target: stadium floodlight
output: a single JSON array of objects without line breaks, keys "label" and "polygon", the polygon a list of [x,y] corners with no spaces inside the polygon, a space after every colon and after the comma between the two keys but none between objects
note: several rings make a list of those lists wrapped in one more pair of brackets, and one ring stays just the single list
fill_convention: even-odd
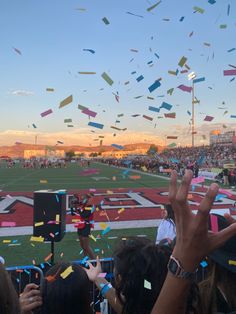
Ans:
[{"label": "stadium floodlight", "polygon": [[192,147],[194,147],[194,143],[195,129],[195,110],[194,105],[195,103],[194,98],[195,100],[194,93],[194,80],[197,76],[195,72],[194,71],[188,74],[188,78],[189,82],[191,79],[192,83],[192,112],[191,121],[192,137]]}]

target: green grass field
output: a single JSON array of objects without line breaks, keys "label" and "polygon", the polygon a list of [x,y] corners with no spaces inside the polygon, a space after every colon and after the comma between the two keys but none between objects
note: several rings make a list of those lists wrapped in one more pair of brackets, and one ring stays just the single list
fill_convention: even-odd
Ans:
[{"label": "green grass field", "polygon": [[[129,179],[126,175],[125,179],[122,174],[124,170],[97,163],[93,163],[90,168],[94,168],[99,169],[100,173],[88,176],[82,176],[78,175],[84,170],[77,164],[69,164],[67,168],[33,169],[25,169],[18,166],[14,168],[8,169],[1,167],[0,170],[0,189],[4,191],[33,191],[41,189],[65,189],[70,190],[96,188],[94,189],[107,188],[121,188],[160,187],[167,186],[168,182],[167,180],[150,176],[144,173],[140,174],[141,178],[137,180]],[[97,181],[92,177],[102,177],[104,178]],[[131,171],[128,175],[137,175],[137,173]],[[40,183],[40,180],[47,180],[46,184]]]},{"label": "green grass field", "polygon": [[[76,190],[93,188],[96,189],[129,188],[152,187],[162,187],[168,185],[168,181],[157,177],[150,176],[144,173],[140,174],[141,178],[137,180],[132,180],[127,177],[123,177],[122,173],[124,170],[111,167],[102,164],[94,163],[89,167],[99,169],[100,173],[95,175],[85,176],[80,176],[79,173],[84,170],[77,164],[69,164],[67,168],[57,169],[24,169],[17,166],[11,169],[7,169],[1,165],[0,172],[0,188],[3,192],[20,191],[33,191],[43,189],[59,189]],[[30,236],[17,236],[13,237],[0,237],[0,255],[5,258],[7,266],[18,265],[30,265],[34,259],[37,264],[44,262],[44,258],[50,253],[50,244],[46,243],[33,243],[29,241]],[[145,235],[151,239],[155,239],[156,228],[143,228],[140,229],[111,230],[107,236],[95,242],[91,240],[91,245],[96,251],[100,250],[97,254],[102,257],[110,257],[117,242],[120,238],[125,237],[139,235]],[[82,258],[81,250],[76,233],[67,233],[61,242],[55,244],[55,260],[77,260]],[[39,180],[47,180],[48,184],[41,184]],[[103,179],[97,181],[92,177],[103,177]],[[10,246],[8,243],[3,243],[3,240],[11,240]],[[137,173],[131,171],[128,175],[137,175]],[[96,237],[99,232],[95,232],[91,233]],[[112,239],[112,237],[117,237],[117,239]],[[60,256],[63,252],[63,257]]]},{"label": "green grass field", "polygon": [[[4,257],[7,266],[26,265],[32,265],[33,260],[38,264],[43,263],[45,258],[50,254],[50,243],[42,243],[30,242],[30,236],[18,236],[16,237],[5,237],[1,239],[14,241],[15,239],[17,245],[13,246],[8,244],[4,244],[3,241],[0,241],[0,255]],[[95,242],[91,239],[91,247],[95,250],[95,254],[101,258],[106,257],[111,257],[114,249],[119,241],[123,238],[134,236],[145,236],[154,241],[156,234],[156,228],[139,228],[137,229],[111,230],[108,235],[103,237]],[[80,245],[77,239],[77,234],[73,232],[74,233],[67,233],[61,242],[55,243],[55,261],[63,260],[68,261],[80,260],[84,257],[81,251]],[[92,234],[95,237],[100,233],[97,231],[93,231]]]}]

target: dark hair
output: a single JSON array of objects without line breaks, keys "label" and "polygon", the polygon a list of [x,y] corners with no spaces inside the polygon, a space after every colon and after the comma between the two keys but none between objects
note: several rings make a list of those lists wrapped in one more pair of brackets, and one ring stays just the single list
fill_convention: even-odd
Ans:
[{"label": "dark hair", "polygon": [[235,296],[236,286],[236,274],[229,271],[213,261],[208,260],[208,264],[210,265],[210,270],[208,278],[199,284],[200,293],[201,297],[201,308],[199,313],[212,313],[219,312],[218,303],[218,299],[219,299],[217,287],[220,285],[227,299],[227,303],[228,311],[236,311],[236,300]]},{"label": "dark hair", "polygon": [[[125,241],[122,241],[114,253],[114,271],[116,282],[115,287],[117,296],[123,307],[122,314],[149,314],[151,311],[164,283],[167,273],[167,265],[170,254],[170,249],[167,247],[161,247],[154,244],[149,239],[130,238]],[[144,284],[145,280],[151,284],[151,289],[144,288]]]},{"label": "dark hair", "polygon": [[20,313],[20,309],[19,300],[15,289],[11,281],[10,277],[2,264],[0,262],[0,313],[9,314],[18,314]]},{"label": "dark hair", "polygon": [[166,204],[164,205],[166,212],[167,210],[167,217],[164,219],[169,220],[173,220],[171,221],[175,222],[175,218],[173,209],[171,204]]},{"label": "dark hair", "polygon": [[[50,313],[65,314],[69,313],[72,314],[89,314],[93,312],[90,306],[91,300],[90,296],[91,288],[91,284],[85,271],[81,266],[69,263],[60,263],[53,266],[46,274],[46,278],[43,287],[42,295],[43,299],[42,314]],[[73,271],[64,279],[60,275],[70,266],[72,266]]]}]

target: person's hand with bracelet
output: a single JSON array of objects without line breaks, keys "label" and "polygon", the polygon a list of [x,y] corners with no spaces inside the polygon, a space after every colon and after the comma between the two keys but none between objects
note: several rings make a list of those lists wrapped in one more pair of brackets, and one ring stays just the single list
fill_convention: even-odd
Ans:
[{"label": "person's hand with bracelet", "polygon": [[208,222],[209,214],[215,198],[218,192],[218,185],[214,183],[210,186],[205,196],[199,206],[197,214],[193,214],[189,206],[187,199],[193,175],[191,170],[187,170],[179,187],[177,187],[177,171],[172,171],[169,189],[169,199],[175,214],[176,232],[176,243],[168,267],[169,271],[161,292],[153,309],[151,314],[174,314],[184,313],[185,309],[185,302],[191,282],[191,280],[202,259],[212,251],[221,246],[226,241],[236,233],[236,223],[232,223],[229,227],[217,233],[208,232]]},{"label": "person's hand with bracelet", "polygon": [[100,292],[103,298],[107,298],[109,303],[116,313],[122,313],[122,307],[117,298],[115,290],[109,282],[103,277],[99,277],[99,275],[102,271],[101,264],[99,259],[97,256],[97,264],[95,267],[89,262],[87,262],[89,269],[84,268],[86,272],[90,281],[91,281],[96,285]]}]

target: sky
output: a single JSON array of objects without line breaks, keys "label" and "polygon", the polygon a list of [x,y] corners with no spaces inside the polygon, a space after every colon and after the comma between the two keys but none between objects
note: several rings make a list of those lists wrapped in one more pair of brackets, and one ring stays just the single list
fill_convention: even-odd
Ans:
[{"label": "sky", "polygon": [[[224,76],[224,70],[233,70],[236,65],[236,12],[235,0],[192,0],[163,0],[159,1],[143,0],[90,0],[86,1],[58,0],[9,0],[0,2],[0,71],[1,75],[0,94],[0,145],[12,145],[16,142],[34,143],[37,135],[37,143],[53,145],[60,141],[67,145],[98,145],[99,136],[104,136],[103,144],[123,144],[139,142],[146,142],[169,145],[174,142],[178,145],[191,145],[191,133],[190,129],[192,104],[192,94],[178,89],[180,85],[191,86],[192,82],[188,80],[188,74],[194,71],[197,77],[206,79],[194,85],[195,96],[201,103],[195,104],[196,144],[208,144],[210,130],[218,129],[223,132],[235,129],[235,119],[230,116],[236,114],[235,76]],[[90,117],[77,108],[79,104],[97,113],[96,117]],[[159,113],[149,110],[149,106],[160,108],[163,102],[173,105],[170,110],[161,108]],[[60,102],[73,94],[73,102],[59,109]],[[160,78],[161,86],[151,92],[147,89]],[[105,72],[114,81],[110,86],[101,76]],[[103,129],[89,126],[89,122],[103,124]],[[183,56],[188,59],[183,67],[177,65]],[[164,117],[165,113],[177,113],[174,119]],[[50,109],[54,112],[42,118],[41,113]],[[214,117],[213,121],[203,121],[206,116]],[[79,72],[95,72],[96,74],[79,74]],[[175,140],[167,139],[168,136],[178,136]],[[72,123],[65,123],[63,119],[72,119]],[[143,115],[153,118],[152,121],[145,119]],[[126,131],[112,129],[111,125]],[[178,70],[177,75],[167,73]],[[48,92],[46,88],[53,88],[54,92]],[[102,22],[105,16],[109,24]],[[138,82],[137,78],[142,75],[143,79]],[[173,88],[171,95],[166,92]],[[155,8],[147,10],[158,3]],[[131,117],[137,113],[141,116]],[[188,69],[185,74],[180,72]],[[115,96],[119,96],[119,103]]]}]

